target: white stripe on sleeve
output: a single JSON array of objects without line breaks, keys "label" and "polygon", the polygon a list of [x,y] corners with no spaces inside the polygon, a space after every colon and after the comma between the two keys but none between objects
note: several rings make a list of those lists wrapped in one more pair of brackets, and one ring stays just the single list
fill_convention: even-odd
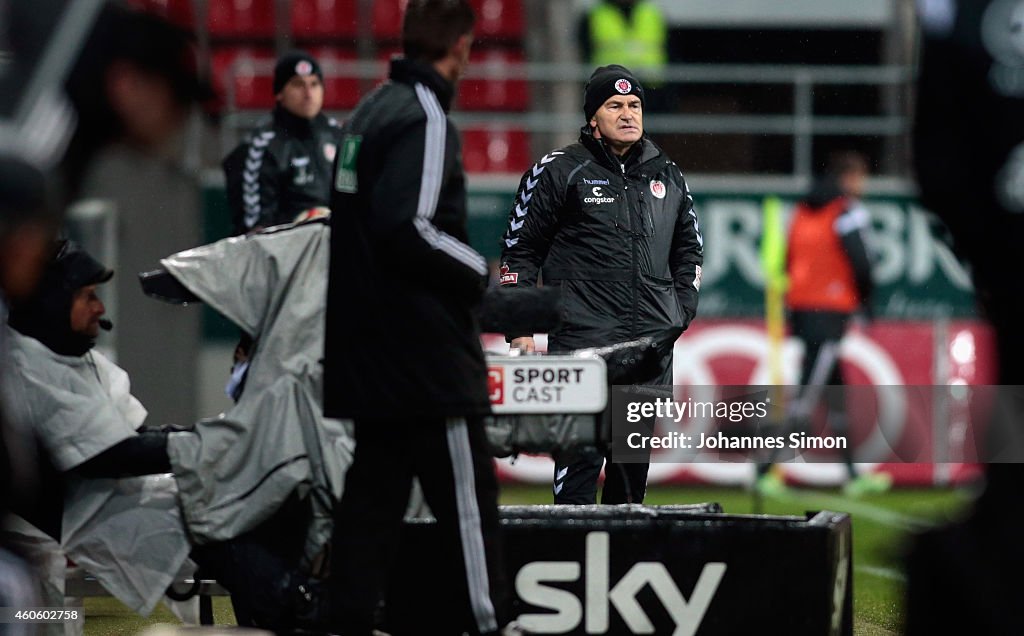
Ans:
[{"label": "white stripe on sleeve", "polygon": [[420,193],[414,225],[422,237],[431,247],[442,251],[482,276],[486,275],[488,271],[485,259],[468,245],[437,229],[430,220],[435,214],[440,196],[445,156],[445,142],[447,131],[447,119],[434,93],[421,84],[416,84],[415,88],[417,96],[427,116],[426,135]]},{"label": "white stripe on sleeve", "polygon": [[834,223],[834,228],[837,233],[842,236],[861,229],[867,228],[870,224],[870,215],[866,208],[860,204],[856,204],[838,217]]}]

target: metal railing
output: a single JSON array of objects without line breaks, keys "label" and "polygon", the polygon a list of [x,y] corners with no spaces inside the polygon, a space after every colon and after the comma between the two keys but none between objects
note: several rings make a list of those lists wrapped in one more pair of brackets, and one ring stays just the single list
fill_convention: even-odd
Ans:
[{"label": "metal railing", "polygon": [[[911,128],[906,111],[871,114],[823,115],[814,113],[814,89],[819,86],[863,86],[908,92],[915,76],[911,68],[902,66],[854,66],[677,64],[666,67],[660,76],[665,83],[683,86],[690,84],[747,86],[774,85],[788,86],[792,92],[792,110],[787,113],[648,114],[645,118],[645,129],[652,133],[754,135],[779,135],[792,137],[792,177],[805,181],[813,173],[813,151],[815,138],[821,136],[877,137],[904,144]],[[487,61],[470,66],[464,79],[491,80],[520,80],[529,82],[534,105],[528,112],[453,112],[453,119],[462,127],[524,130],[532,134],[553,134],[571,132],[580,126],[579,110],[552,112],[544,110],[545,101],[542,97],[554,86],[572,82],[581,88],[592,70],[592,66],[579,64],[529,63],[507,64]],[[226,152],[236,143],[241,131],[253,125],[266,113],[238,110],[233,92],[234,79],[226,79],[227,98],[221,149]],[[322,65],[326,76],[361,80],[364,90],[386,76],[386,64],[380,61],[360,61],[344,62],[325,60]],[[246,60],[246,70],[260,74],[272,74],[273,63],[263,60]],[[237,59],[228,70],[229,78],[239,69]],[[884,109],[880,93],[878,111]],[[334,112],[341,119],[348,113]]]}]

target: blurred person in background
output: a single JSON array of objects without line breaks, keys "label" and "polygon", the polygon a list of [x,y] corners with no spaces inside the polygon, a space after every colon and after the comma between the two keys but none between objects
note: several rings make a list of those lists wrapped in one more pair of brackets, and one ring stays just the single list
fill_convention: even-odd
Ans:
[{"label": "blurred person in background", "polygon": [[[629,70],[616,64],[595,69],[584,91],[584,122],[577,143],[549,153],[524,174],[510,212],[508,230],[504,233],[500,284],[508,286],[536,286],[542,274],[544,284],[562,288],[563,323],[549,335],[548,351],[554,353],[613,344],[650,336],[660,353],[660,373],[645,382],[652,385],[673,385],[673,345],[696,315],[703,257],[703,242],[689,189],[679,167],[643,132],[645,90]],[[598,479],[604,464],[606,478],[600,502],[608,504],[643,503],[649,463],[614,463],[606,452],[595,449],[557,456],[553,491],[556,504],[595,504]],[[528,353],[535,351],[534,334],[505,334],[513,348]]]},{"label": "blurred person in background", "polygon": [[663,82],[663,73],[669,61],[668,36],[667,24],[659,5],[651,0],[599,0],[584,17],[581,29],[581,44],[584,58],[594,68],[615,64],[620,64],[632,70],[645,87],[645,110],[652,112],[671,110],[673,103],[672,91]]},{"label": "blurred person in background", "polygon": [[469,59],[475,15],[467,0],[410,0],[403,19],[403,57],[392,58],[388,81],[362,100],[344,127],[334,182],[332,226],[324,369],[324,415],[354,419],[356,446],[338,513],[333,548],[334,604],[342,634],[370,635],[379,596],[384,588],[414,476],[419,478],[426,501],[438,522],[440,545],[452,567],[439,581],[457,597],[449,611],[450,624],[431,626],[436,633],[495,633],[505,623],[507,593],[500,558],[496,476],[484,435],[482,417],[490,412],[484,360],[475,310],[486,286],[487,261],[467,244],[466,189],[458,132],[446,115]]},{"label": "blurred person in background", "polygon": [[[922,0],[918,2],[922,42],[914,132],[914,166],[923,204],[947,224],[959,254],[969,262],[979,308],[994,330],[997,348],[999,403],[989,431],[990,463],[985,466],[986,486],[967,519],[919,535],[908,562],[907,633],[912,635],[942,633],[1017,634],[1024,623],[1024,608],[1019,601],[1024,591],[1019,573],[1024,567],[1024,552],[1020,540],[1024,445],[1021,439],[1024,416],[1024,305],[1020,298],[1024,266],[1021,256],[1024,232],[1024,4],[1019,0]],[[1004,463],[994,463],[997,452],[1005,453]]]},{"label": "blurred person in background", "polygon": [[248,233],[262,228],[294,221],[301,212],[318,207],[326,207],[330,201],[332,168],[337,150],[340,130],[336,121],[321,112],[324,98],[323,73],[317,60],[304,51],[292,51],[279,58],[274,69],[273,89],[277,103],[268,121],[261,124],[223,160],[223,166],[234,234]]},{"label": "blurred person in background", "polygon": [[[811,191],[795,208],[786,245],[786,264],[788,283],[786,302],[792,335],[803,343],[804,352],[800,375],[800,391],[788,409],[789,425],[804,431],[822,396],[826,401],[828,426],[835,434],[842,435],[849,431],[843,390],[826,387],[843,387],[844,379],[839,357],[840,343],[856,314],[865,321],[869,316],[873,287],[871,254],[866,235],[871,216],[861,202],[869,172],[868,160],[860,152],[837,152],[830,158],[825,174],[817,179]],[[844,460],[848,476],[844,492],[855,496],[887,490],[892,483],[887,474],[858,475],[852,460],[852,452],[847,448]],[[761,464],[756,488],[768,494],[779,492],[783,488],[780,475],[769,470],[771,464]]]}]

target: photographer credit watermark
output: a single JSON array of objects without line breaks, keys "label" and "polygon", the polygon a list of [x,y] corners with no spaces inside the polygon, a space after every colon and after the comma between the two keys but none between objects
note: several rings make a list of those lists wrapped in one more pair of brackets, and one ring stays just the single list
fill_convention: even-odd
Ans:
[{"label": "photographer credit watermark", "polygon": [[[767,462],[827,463],[838,462],[940,463],[945,462],[1024,462],[1024,434],[1008,435],[1022,430],[1020,426],[1009,427],[998,422],[1020,422],[1021,417],[994,418],[995,406],[1020,393],[1018,387],[891,386],[859,385],[847,386],[616,386],[612,389],[608,440],[614,461],[668,463]],[[1006,437],[1020,437],[1020,444],[1006,444]],[[1010,408],[1016,415],[1024,415],[1021,408]],[[1024,404],[1020,399],[1010,399],[1009,404]]]}]

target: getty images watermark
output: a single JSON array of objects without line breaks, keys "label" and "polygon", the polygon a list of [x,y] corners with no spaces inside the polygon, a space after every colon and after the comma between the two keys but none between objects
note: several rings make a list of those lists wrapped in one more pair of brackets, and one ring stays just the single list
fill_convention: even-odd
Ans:
[{"label": "getty images watermark", "polygon": [[1024,463],[1024,387],[981,385],[860,385],[852,386],[612,386],[609,415],[612,458],[618,462],[751,462]]},{"label": "getty images watermark", "polygon": [[639,424],[661,420],[678,424],[684,420],[698,420],[724,422],[731,424],[747,424],[750,429],[746,434],[728,433],[718,430],[713,432],[701,431],[692,434],[676,431],[667,431],[658,436],[653,429],[626,431],[625,443],[632,450],[654,449],[762,450],[767,449],[848,449],[848,441],[845,435],[810,436],[806,431],[794,431],[784,435],[768,435],[764,426],[771,404],[771,397],[755,400],[746,396],[730,400],[695,400],[690,396],[680,401],[660,396],[650,401],[631,401],[626,404],[626,423]]},{"label": "getty images watermark", "polygon": [[845,431],[816,430],[806,421],[797,422],[788,415],[786,394],[777,387],[725,386],[703,387],[641,386],[615,386],[612,392],[612,456],[616,462],[735,461],[794,461],[806,451],[844,451],[851,447]]}]

